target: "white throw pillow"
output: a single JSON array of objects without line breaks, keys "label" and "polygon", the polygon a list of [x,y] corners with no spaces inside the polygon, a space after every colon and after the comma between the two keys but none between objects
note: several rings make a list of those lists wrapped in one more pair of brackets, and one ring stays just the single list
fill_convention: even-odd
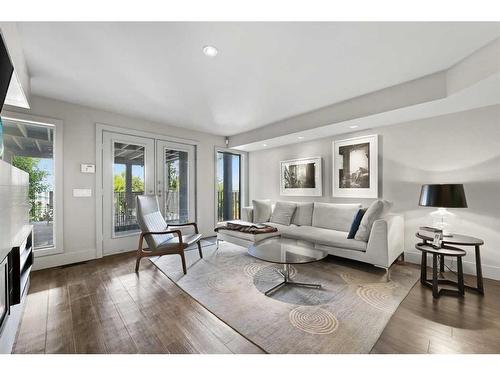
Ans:
[{"label": "white throw pillow", "polygon": [[358,240],[367,242],[369,238],[370,234],[374,221],[380,218],[386,214],[389,210],[392,205],[389,201],[381,200],[375,200],[369,207],[363,217],[354,238]]},{"label": "white throw pillow", "polygon": [[278,201],[275,206],[274,210],[271,216],[270,221],[271,222],[284,225],[290,225],[292,218],[297,206],[295,202],[288,202]]},{"label": "white throw pillow", "polygon": [[253,210],[254,210],[253,215],[253,221],[256,223],[262,223],[269,222],[272,212],[272,205],[270,200],[252,200]]}]

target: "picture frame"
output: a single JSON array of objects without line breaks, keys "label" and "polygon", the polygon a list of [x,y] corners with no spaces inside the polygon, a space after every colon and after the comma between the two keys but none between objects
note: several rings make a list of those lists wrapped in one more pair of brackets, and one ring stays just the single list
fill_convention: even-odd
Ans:
[{"label": "picture frame", "polygon": [[280,161],[280,195],[287,196],[322,196],[322,157],[311,157],[309,158],[305,158]]},{"label": "picture frame", "polygon": [[367,198],[378,198],[378,134],[364,136],[340,140],[334,140],[332,144],[332,150],[333,168],[332,175],[333,177],[332,188],[333,197]]}]

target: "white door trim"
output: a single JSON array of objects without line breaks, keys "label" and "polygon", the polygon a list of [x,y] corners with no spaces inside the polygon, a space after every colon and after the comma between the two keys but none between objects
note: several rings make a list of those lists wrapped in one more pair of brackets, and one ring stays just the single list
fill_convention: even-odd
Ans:
[{"label": "white door trim", "polygon": [[[160,140],[197,146],[201,143],[195,140],[174,137],[156,133],[138,130],[100,123],[96,123],[96,170],[95,187],[96,223],[96,258],[103,258],[103,252],[103,173],[102,169],[103,155],[103,132],[106,131],[137,136],[145,138],[151,138],[156,140]],[[195,192],[197,192],[198,171],[197,167],[196,156],[195,157],[195,169],[196,173],[195,186]],[[195,147],[195,155],[196,155],[198,147]]]}]

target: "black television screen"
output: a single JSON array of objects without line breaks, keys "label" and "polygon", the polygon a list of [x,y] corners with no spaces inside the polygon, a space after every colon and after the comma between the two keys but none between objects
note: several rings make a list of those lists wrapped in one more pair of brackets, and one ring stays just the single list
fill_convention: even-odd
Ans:
[{"label": "black television screen", "polygon": [[0,111],[2,109],[8,89],[13,71],[13,66],[10,59],[7,49],[4,43],[3,39],[0,34]]}]

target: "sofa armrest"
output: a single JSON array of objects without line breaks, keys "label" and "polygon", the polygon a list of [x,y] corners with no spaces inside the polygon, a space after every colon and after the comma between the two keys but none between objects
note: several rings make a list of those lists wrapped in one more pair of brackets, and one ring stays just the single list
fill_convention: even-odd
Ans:
[{"label": "sofa armrest", "polygon": [[390,267],[400,254],[404,252],[404,218],[402,215],[392,214],[377,220],[373,224],[370,234],[366,251],[373,263],[374,264],[381,267]]},{"label": "sofa armrest", "polygon": [[251,206],[241,207],[241,220],[243,221],[252,222],[253,224],[253,207]]}]

